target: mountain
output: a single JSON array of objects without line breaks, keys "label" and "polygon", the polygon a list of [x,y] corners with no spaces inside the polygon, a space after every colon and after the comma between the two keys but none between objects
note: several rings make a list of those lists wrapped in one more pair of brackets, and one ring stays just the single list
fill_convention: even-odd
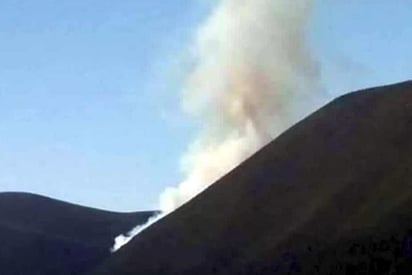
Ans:
[{"label": "mountain", "polygon": [[115,213],[76,205],[32,194],[7,192],[8,193],[0,193],[0,274],[9,275],[39,275],[82,274],[94,267],[110,256],[110,247],[112,246],[114,237],[129,230],[136,225],[144,223],[154,212]]},{"label": "mountain", "polygon": [[92,274],[198,275],[213,274],[412,274],[412,81],[393,85],[369,89],[352,93],[339,97],[292,127],[188,203],[144,231],[97,268]]}]

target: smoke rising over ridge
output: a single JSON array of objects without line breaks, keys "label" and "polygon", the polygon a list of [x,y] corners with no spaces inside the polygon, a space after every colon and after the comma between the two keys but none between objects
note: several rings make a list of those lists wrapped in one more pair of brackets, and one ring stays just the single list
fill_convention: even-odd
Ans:
[{"label": "smoke rising over ridge", "polygon": [[[318,85],[319,68],[307,45],[307,32],[313,0],[220,0],[204,24],[198,30],[191,50],[195,61],[192,69],[187,76],[182,97],[183,108],[190,115],[202,122],[202,130],[181,160],[186,179],[175,187],[169,187],[160,195],[159,204],[163,216],[173,211],[202,191],[278,135],[293,123],[315,108],[322,98]],[[132,236],[148,226],[133,229]],[[131,237],[119,236],[124,244]]]}]

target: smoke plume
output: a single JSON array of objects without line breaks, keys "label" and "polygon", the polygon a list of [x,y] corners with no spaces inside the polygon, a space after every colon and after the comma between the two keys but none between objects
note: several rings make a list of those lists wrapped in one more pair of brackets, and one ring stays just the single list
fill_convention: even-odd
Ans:
[{"label": "smoke plume", "polygon": [[[307,45],[307,31],[311,8],[313,3],[309,0],[220,0],[204,24],[198,29],[191,51],[194,57],[194,65],[187,77],[182,97],[182,103],[185,111],[201,122],[202,128],[197,138],[190,146],[181,161],[186,178],[175,187],[169,187],[160,195],[160,208],[163,213],[161,217],[173,211],[192,198],[274,138],[280,133],[314,108],[320,98],[318,90],[318,67]],[[126,240],[148,226],[143,226],[135,229]]]}]

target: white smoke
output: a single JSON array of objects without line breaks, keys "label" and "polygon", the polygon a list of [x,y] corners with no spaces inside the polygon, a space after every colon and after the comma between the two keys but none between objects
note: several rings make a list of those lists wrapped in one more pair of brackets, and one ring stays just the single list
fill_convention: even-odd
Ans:
[{"label": "white smoke", "polygon": [[157,221],[163,216],[165,215],[161,214],[155,214],[154,216],[150,217],[146,223],[142,225],[137,226],[130,231],[125,235],[122,234],[118,236],[114,239],[114,244],[112,248],[111,247],[111,252],[115,252],[116,251],[129,242],[133,237],[137,235],[143,230],[151,225]]},{"label": "white smoke", "polygon": [[[317,106],[320,96],[318,89],[318,67],[306,44],[308,23],[313,0],[221,0],[203,25],[198,30],[192,49],[195,61],[193,69],[188,75],[183,95],[183,106],[186,111],[202,122],[203,129],[181,160],[186,177],[178,186],[168,188],[160,195],[160,208],[164,216],[178,208],[236,166],[288,127]],[[150,224],[134,230],[127,239],[122,239],[123,244]]]}]

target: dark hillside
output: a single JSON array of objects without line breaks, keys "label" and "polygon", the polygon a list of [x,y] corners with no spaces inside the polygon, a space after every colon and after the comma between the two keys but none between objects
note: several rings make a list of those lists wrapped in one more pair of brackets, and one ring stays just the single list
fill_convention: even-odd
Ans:
[{"label": "dark hillside", "polygon": [[113,240],[119,233],[126,232],[137,224],[144,223],[154,212],[115,213],[71,204],[36,195],[24,193],[0,193],[0,273],[9,275],[20,274],[56,275],[61,274],[81,274],[93,267],[108,257]]},{"label": "dark hillside", "polygon": [[167,275],[204,274],[412,274],[412,233],[412,124],[412,81],[366,90],[341,96],[291,128],[194,199],[138,236],[134,240],[111,257],[92,274],[129,274]]}]

